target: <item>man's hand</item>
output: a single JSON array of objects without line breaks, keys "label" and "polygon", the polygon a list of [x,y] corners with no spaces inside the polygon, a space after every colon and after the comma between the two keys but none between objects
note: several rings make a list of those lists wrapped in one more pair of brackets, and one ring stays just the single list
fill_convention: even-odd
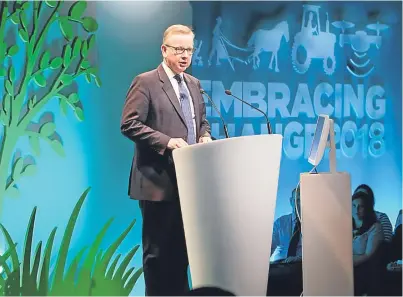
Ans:
[{"label": "man's hand", "polygon": [[294,256],[296,257],[289,257],[285,259],[284,259],[282,263],[293,263],[298,262],[302,260],[302,257],[298,256]]},{"label": "man's hand", "polygon": [[212,141],[211,137],[203,136],[205,137],[200,137],[199,139],[199,143],[205,143],[212,142]]},{"label": "man's hand", "polygon": [[183,147],[188,146],[187,142],[186,142],[181,138],[171,138],[168,143],[167,145],[168,149],[172,150]]}]

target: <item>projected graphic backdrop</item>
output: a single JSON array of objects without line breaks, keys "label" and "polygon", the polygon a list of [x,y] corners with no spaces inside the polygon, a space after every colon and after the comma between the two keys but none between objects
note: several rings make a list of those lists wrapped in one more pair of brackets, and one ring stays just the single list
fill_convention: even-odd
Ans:
[{"label": "projected graphic backdrop", "polygon": [[[329,114],[335,121],[338,171],[347,171],[351,174],[353,188],[360,183],[366,183],[373,187],[377,201],[376,208],[385,211],[394,223],[401,203],[401,4],[389,2],[334,2],[305,4],[300,2],[194,2],[193,6],[193,24],[196,35],[196,51],[193,57],[193,74],[201,80],[202,86],[220,108],[228,126],[230,136],[249,135],[267,133],[265,121],[261,114],[224,93],[226,89],[266,112],[270,119],[274,132],[284,136],[283,157],[277,206],[277,216],[289,211],[288,199],[293,188],[297,185],[299,173],[312,169],[307,161],[318,114]],[[216,112],[206,100],[208,117],[212,124],[213,136],[224,137],[223,127]],[[327,158],[317,171],[328,170]]]}]

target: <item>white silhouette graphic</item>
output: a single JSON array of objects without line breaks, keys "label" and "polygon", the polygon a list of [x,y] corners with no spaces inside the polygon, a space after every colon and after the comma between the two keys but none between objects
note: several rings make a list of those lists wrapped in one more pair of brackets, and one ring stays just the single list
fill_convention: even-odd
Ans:
[{"label": "white silhouette graphic", "polygon": [[199,55],[203,41],[201,39],[200,41],[196,40],[195,41],[195,47],[196,49],[192,57],[192,64],[195,66],[203,66],[203,60],[201,56]]},{"label": "white silhouette graphic", "polygon": [[[361,62],[370,48],[373,43],[378,50],[381,46],[382,42],[382,37],[379,35],[381,30],[384,30],[388,28],[388,26],[378,22],[375,24],[370,24],[366,26],[368,29],[377,31],[377,35],[368,35],[367,32],[361,30],[354,33],[356,34],[345,34],[345,30],[352,28],[356,25],[350,22],[344,21],[337,21],[332,23],[333,26],[337,28],[342,30],[339,39],[339,43],[340,47],[344,47],[345,44],[350,44],[353,51],[355,55],[358,59],[358,61],[355,60],[354,56],[349,59],[350,64],[347,64],[346,68],[354,76],[362,78],[367,76],[376,68],[373,65],[366,69],[370,61],[368,57],[366,61]],[[358,71],[363,71],[362,73],[358,73]]]},{"label": "white silhouette graphic", "polygon": [[[319,10],[320,6],[308,5],[303,5],[303,17],[301,31],[295,35],[292,50],[292,62],[295,70],[299,73],[303,74],[308,70],[312,59],[322,59],[324,72],[328,75],[332,75],[335,71],[336,63],[334,51],[336,40],[336,35],[329,32],[329,24],[328,15],[327,13],[326,27],[326,31],[321,31],[320,25]],[[309,13],[307,23],[305,22],[307,13]],[[305,57],[299,57],[306,51]],[[314,16],[316,20],[316,24],[314,24]]]},{"label": "white silhouette graphic", "polygon": [[220,66],[221,64],[220,60],[223,59],[227,60],[230,64],[232,69],[235,70],[232,62],[230,58],[224,42],[224,37],[221,30],[222,19],[223,18],[219,17],[216,20],[217,22],[215,27],[213,31],[212,48],[210,52],[209,58],[208,61],[208,65],[211,66],[214,55],[216,55],[216,66]]},{"label": "white silhouette graphic", "polygon": [[208,65],[211,66],[214,55],[216,55],[216,66],[221,66],[221,60],[227,60],[234,71],[235,71],[234,65],[233,61],[237,61],[247,65],[247,61],[237,57],[230,56],[226,47],[227,45],[231,47],[240,51],[253,51],[253,49],[243,48],[237,46],[230,42],[223,34],[221,30],[222,18],[218,17],[216,20],[217,22],[213,32],[212,44],[212,48],[210,52],[208,61]]},{"label": "white silhouette graphic", "polygon": [[[253,32],[247,43],[247,47],[242,48],[230,42],[222,32],[221,27],[223,22],[222,17],[218,17],[213,31],[212,46],[208,60],[208,65],[212,67],[214,55],[215,57],[215,66],[220,66],[223,59],[226,60],[235,72],[234,61],[247,65],[251,64],[255,71],[260,67],[260,54],[264,52],[271,52],[271,58],[269,64],[269,69],[280,73],[278,58],[278,54],[284,37],[285,42],[289,42],[289,26],[287,21],[281,21],[272,30],[263,29],[259,29]],[[330,26],[328,13],[326,13],[326,26],[325,31],[321,30],[320,14],[319,12],[320,6],[312,5],[303,5],[303,13],[301,29],[294,37],[291,55],[293,67],[297,73],[303,74],[308,71],[313,59],[319,59],[323,61],[323,70],[328,75],[332,75],[336,67],[335,50],[336,38],[336,34],[330,33]],[[353,23],[342,20],[333,22],[332,25],[336,28],[341,30],[339,41],[340,48],[350,44],[354,54],[348,61],[346,68],[353,75],[357,77],[367,77],[376,67],[369,64],[370,60],[367,56],[367,52],[373,44],[378,50],[383,42],[379,32],[388,28],[388,26],[380,23],[370,24],[366,26],[367,29],[376,31],[376,35],[370,35],[363,31],[357,31],[351,35],[344,32],[354,27]],[[192,61],[198,66],[203,66],[203,62],[202,58],[199,54],[202,43],[200,40],[196,45],[196,50]],[[242,58],[229,55],[228,49],[231,49],[248,54]]]},{"label": "white silhouette graphic", "polygon": [[254,51],[248,58],[248,63],[251,59],[253,62],[253,69],[257,69],[260,65],[260,60],[259,55],[263,52],[272,52],[269,69],[273,69],[273,63],[275,59],[275,72],[279,72],[278,63],[278,59],[277,55],[280,48],[282,38],[284,37],[287,43],[289,40],[289,29],[288,24],[285,20],[276,25],[274,29],[270,30],[265,30],[261,29],[254,32],[251,37],[247,43],[248,47],[253,47]]}]

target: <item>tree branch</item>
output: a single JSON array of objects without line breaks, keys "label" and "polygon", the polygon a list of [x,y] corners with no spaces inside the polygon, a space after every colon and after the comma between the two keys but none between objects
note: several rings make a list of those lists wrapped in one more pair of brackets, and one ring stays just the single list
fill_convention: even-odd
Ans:
[{"label": "tree branch", "polygon": [[[35,63],[38,59],[39,54],[44,41],[48,31],[51,25],[56,19],[56,13],[59,6],[61,2],[57,2],[56,6],[41,32],[38,39],[36,43],[32,36],[36,36],[38,28],[39,12],[37,17],[36,24],[36,29],[31,36],[28,41],[26,53],[27,53],[26,60],[26,64],[24,68],[25,69],[23,79],[20,85],[19,91],[16,96],[15,104],[16,104],[18,110],[21,110],[22,105],[26,96],[27,91],[29,82],[31,78]],[[17,122],[19,119],[19,117],[15,117]],[[34,25],[35,23],[35,18],[34,19]]]},{"label": "tree branch", "polygon": [[56,6],[54,9],[51,15],[47,21],[39,36],[39,37],[33,49],[33,55],[37,56],[42,47],[43,43],[45,39],[43,38],[46,36],[49,29],[51,25],[57,18],[56,13],[60,4],[60,3],[58,0]]},{"label": "tree branch", "polygon": [[[58,77],[53,84],[51,89],[48,94],[47,94],[34,105],[33,108],[28,111],[27,112],[21,120],[17,127],[21,128],[26,129],[26,128],[28,124],[32,119],[49,101],[51,99],[65,87],[62,83],[60,86],[61,80],[61,76],[66,73],[64,72],[68,69],[67,68],[66,66],[61,72]],[[80,76],[82,74],[86,72],[82,71],[73,75],[73,80]]]}]

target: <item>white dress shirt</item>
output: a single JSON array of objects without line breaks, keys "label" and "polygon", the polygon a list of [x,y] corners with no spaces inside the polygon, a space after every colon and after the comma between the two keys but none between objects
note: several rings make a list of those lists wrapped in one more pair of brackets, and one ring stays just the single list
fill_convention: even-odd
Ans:
[{"label": "white dress shirt", "polygon": [[[176,95],[179,102],[180,104],[179,86],[178,81],[174,78],[175,74],[166,64],[165,62],[162,62],[162,65],[171,83]],[[193,121],[194,131],[195,136],[197,135],[196,132],[196,122],[194,108],[193,101],[189,90],[184,79],[183,73],[180,74],[181,77],[183,82],[185,82],[185,87],[188,93]],[[196,139],[196,142],[198,142],[198,139]]]}]

